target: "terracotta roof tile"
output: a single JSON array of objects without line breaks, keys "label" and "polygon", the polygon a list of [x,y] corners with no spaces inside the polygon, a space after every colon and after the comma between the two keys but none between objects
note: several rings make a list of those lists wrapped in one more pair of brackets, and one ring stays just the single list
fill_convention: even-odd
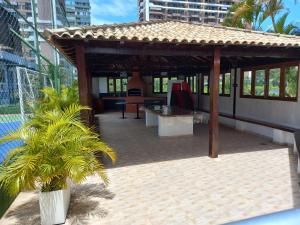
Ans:
[{"label": "terracotta roof tile", "polygon": [[215,44],[238,45],[267,46],[277,46],[300,47],[300,37],[289,35],[276,34],[220,26],[220,25],[215,26],[203,24],[194,24],[185,22],[173,21],[154,21],[150,22],[128,23],[107,25],[65,28],[50,30],[46,30],[45,33],[48,38],[83,39],[87,38],[92,39],[103,39],[145,41],[172,42],[199,44]]}]

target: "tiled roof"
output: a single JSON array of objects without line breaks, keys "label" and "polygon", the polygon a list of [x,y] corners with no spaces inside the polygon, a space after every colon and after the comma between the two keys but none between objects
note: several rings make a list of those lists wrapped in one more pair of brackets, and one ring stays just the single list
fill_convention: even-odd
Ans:
[{"label": "tiled roof", "polygon": [[48,38],[81,39],[108,40],[124,40],[141,41],[186,43],[208,45],[220,44],[233,45],[271,46],[279,46],[300,47],[300,37],[291,35],[287,35],[268,33],[221,26],[215,26],[203,24],[194,24],[185,22],[173,21],[153,21],[151,22],[128,23],[107,25],[65,28],[50,30],[46,30],[45,33]]}]

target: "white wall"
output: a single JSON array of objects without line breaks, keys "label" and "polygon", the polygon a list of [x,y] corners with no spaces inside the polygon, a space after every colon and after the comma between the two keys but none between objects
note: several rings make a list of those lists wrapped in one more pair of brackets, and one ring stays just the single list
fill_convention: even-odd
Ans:
[{"label": "white wall", "polygon": [[[226,96],[219,96],[219,112],[228,114],[232,115],[233,109],[233,88],[231,87],[231,92],[230,97]],[[210,96],[208,95],[200,95],[200,109],[209,110],[210,108]],[[232,87],[234,80],[234,70],[232,70],[231,73],[231,85]]]},{"label": "white wall", "polygon": [[108,93],[107,86],[107,78],[105,77],[100,77],[99,80],[98,84],[99,86],[99,92],[102,93]]},{"label": "white wall", "polygon": [[[237,78],[238,87],[237,88],[236,111],[236,115],[243,117],[277,124],[281,125],[288,126],[295,128],[300,128],[300,96],[297,102],[285,101],[274,100],[258,99],[244,98],[240,98],[240,69],[238,69]],[[231,97],[219,97],[219,112],[223,113],[232,114],[233,110],[233,86],[231,89]],[[209,110],[209,96],[201,95],[200,102],[201,109]],[[234,72],[232,69],[231,73],[232,85],[233,83],[234,76]],[[299,80],[298,89],[298,93],[300,93],[300,78]]]},{"label": "white wall", "polygon": [[[254,99],[244,98],[240,98],[240,87],[237,91],[236,115],[250,118],[264,121],[282,125],[296,128],[300,128],[300,105],[299,96],[297,102],[285,101],[274,100]],[[240,82],[240,71],[239,69],[238,78],[238,85]],[[298,85],[298,91],[300,94],[300,87],[299,83],[300,79],[299,78]]]},{"label": "white wall", "polygon": [[99,97],[99,92],[100,94],[99,89],[99,78],[95,77],[93,77],[92,80],[92,95],[95,97]]}]

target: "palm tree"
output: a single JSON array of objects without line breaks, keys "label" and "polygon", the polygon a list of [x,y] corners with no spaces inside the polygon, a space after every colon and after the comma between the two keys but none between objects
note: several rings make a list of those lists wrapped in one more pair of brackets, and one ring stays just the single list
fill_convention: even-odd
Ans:
[{"label": "palm tree", "polygon": [[38,104],[30,103],[31,107],[36,111],[44,111],[51,110],[57,108],[63,109],[64,108],[69,106],[75,103],[79,103],[78,89],[78,85],[75,81],[71,87],[67,87],[63,86],[60,91],[55,90],[55,89],[50,87],[46,87],[41,90],[42,96],[39,100]]},{"label": "palm tree", "polygon": [[284,9],[285,9],[284,5],[283,0],[267,0],[265,4],[264,14],[264,18],[270,17],[272,22],[273,28],[275,33],[279,33],[278,32],[276,25],[276,19],[275,19],[278,14]]},{"label": "palm tree", "polygon": [[244,1],[237,3],[233,4],[230,8],[228,14],[225,18],[223,24],[224,26],[237,27],[245,29],[262,30],[261,26],[264,21],[266,18],[263,13],[263,8],[264,6],[262,2],[257,0],[244,0]]},{"label": "palm tree", "polygon": [[271,29],[267,31],[269,32],[285,34],[293,34],[296,30],[297,26],[293,25],[295,24],[290,23],[286,25],[286,22],[287,16],[290,14],[287,12],[284,14],[276,21],[274,27],[277,29]]},{"label": "palm tree", "polygon": [[[103,164],[96,156],[99,153],[106,155],[114,162],[116,158],[114,151],[109,146],[99,139],[99,135],[95,133],[81,122],[80,117],[80,111],[89,109],[74,103],[63,107],[51,106],[50,102],[46,111],[39,108],[33,112],[32,119],[18,130],[0,139],[0,143],[18,140],[22,141],[23,145],[17,147],[10,152],[3,163],[0,167],[0,187],[3,187],[9,193],[13,195],[24,189],[29,190],[40,189],[44,192],[64,189],[67,185],[67,177],[77,184],[84,181],[87,176],[97,173],[106,184],[108,181]],[[44,93],[50,93],[50,89],[47,89]],[[42,101],[48,98],[45,96]]]}]

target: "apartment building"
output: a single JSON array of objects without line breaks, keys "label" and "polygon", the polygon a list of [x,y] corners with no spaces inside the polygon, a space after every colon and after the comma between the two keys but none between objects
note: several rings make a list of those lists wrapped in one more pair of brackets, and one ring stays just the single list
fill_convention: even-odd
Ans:
[{"label": "apartment building", "polygon": [[138,0],[139,16],[139,21],[164,20],[177,20],[191,22],[199,23],[218,24],[223,22],[223,20],[227,13],[229,7],[234,3],[240,0]]},{"label": "apartment building", "polygon": [[69,22],[70,26],[77,26],[90,25],[91,23],[91,18],[90,11],[91,9],[89,0],[65,0],[66,12],[67,18]]},{"label": "apartment building", "polygon": [[17,79],[15,71],[16,66],[29,68],[30,69],[34,68],[34,64],[29,62],[25,60],[23,56],[21,40],[16,36],[12,33],[10,29],[12,29],[17,32],[20,32],[20,25],[15,13],[11,8],[4,7],[3,2],[0,1],[0,57],[0,105],[7,104],[12,104],[16,103],[17,99],[15,94],[17,90]]},{"label": "apartment building", "polygon": [[[70,26],[69,25],[66,15],[65,4],[65,0],[10,0],[12,6],[30,23],[34,24],[33,13],[33,8],[35,9],[37,17],[36,19],[37,23],[37,27],[38,31],[42,33],[46,28],[57,28]],[[33,30],[25,20],[21,16],[16,13],[14,13],[18,19],[20,27],[20,31],[21,35],[27,42],[33,46],[36,46],[35,39],[35,35]],[[53,50],[51,46],[47,42],[41,38],[39,38],[39,42],[41,54],[45,56],[53,62],[57,60]],[[32,62],[36,61],[36,56],[34,52],[29,48],[23,44],[23,55],[25,59]],[[0,0],[3,6],[8,8],[12,8],[4,3],[6,2]],[[32,6],[32,2],[36,2],[34,6]],[[11,9],[10,12],[16,12]]]}]

